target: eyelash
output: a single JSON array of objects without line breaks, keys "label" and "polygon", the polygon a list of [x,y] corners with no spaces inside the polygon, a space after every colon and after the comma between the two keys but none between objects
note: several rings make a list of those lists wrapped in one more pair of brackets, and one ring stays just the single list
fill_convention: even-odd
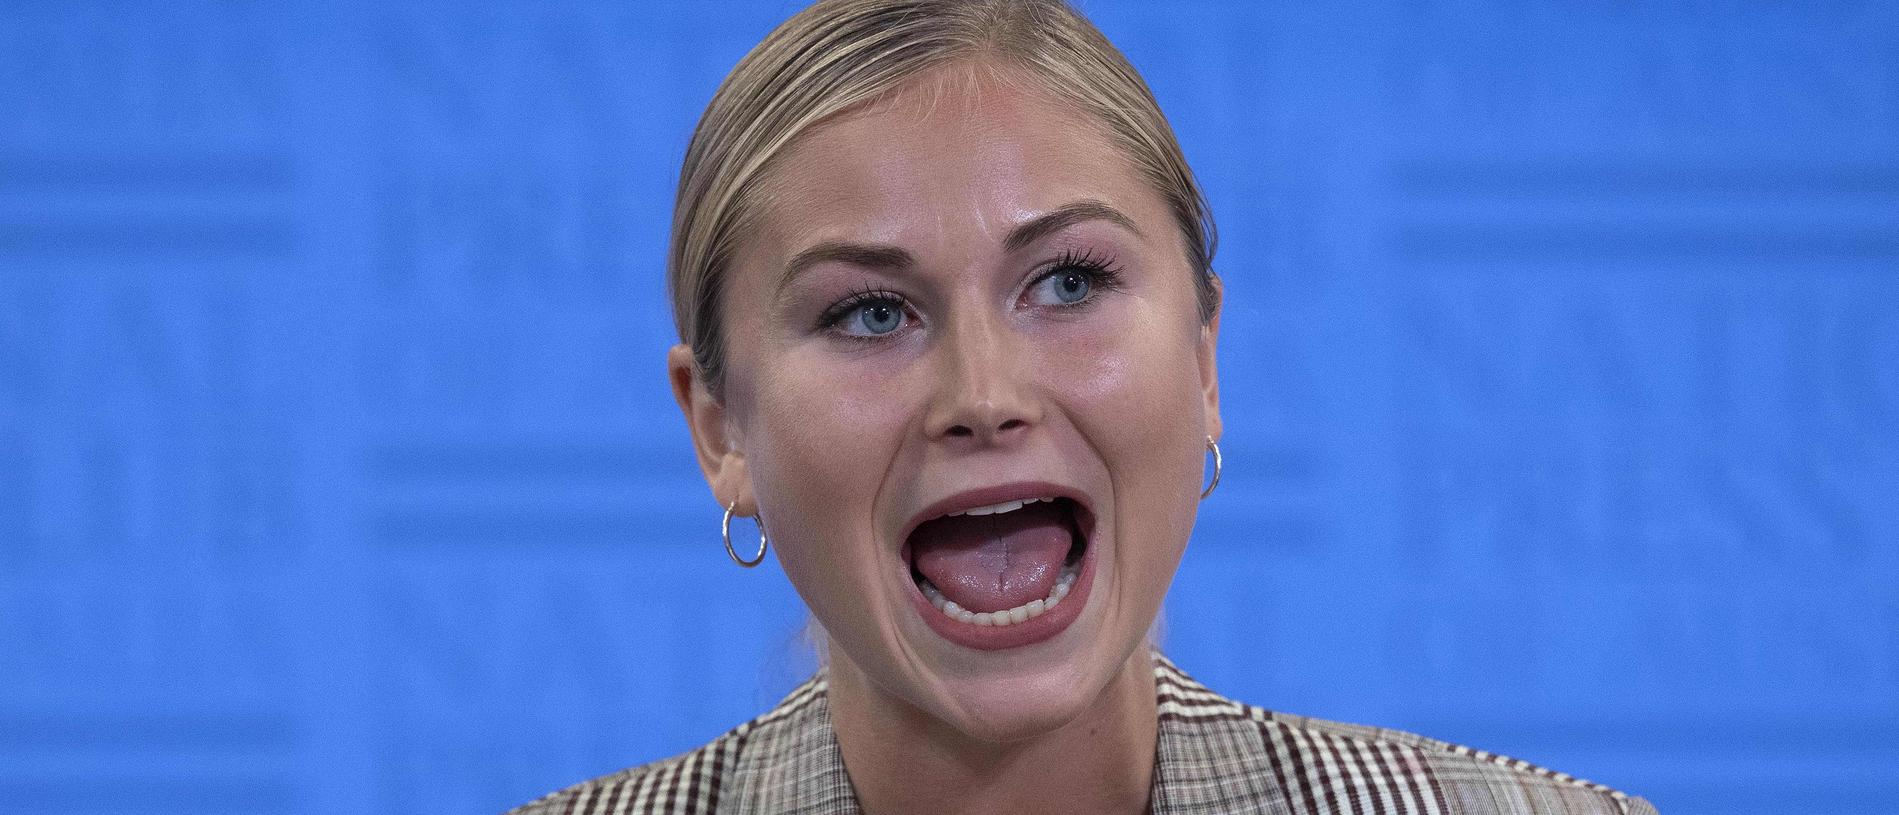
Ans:
[{"label": "eyelash", "polygon": [[[1121,291],[1124,283],[1120,268],[1110,256],[1098,256],[1091,250],[1083,251],[1067,250],[1043,272],[1035,276],[1030,283],[1031,287],[1058,273],[1079,271],[1089,279],[1090,295],[1077,303],[1056,307],[1065,310],[1076,310],[1088,307],[1099,297],[1099,292]],[[842,338],[857,341],[877,341],[884,337],[848,334],[836,331],[839,323],[862,307],[877,303],[886,303],[900,310],[907,309],[907,302],[901,293],[867,286],[853,292],[825,310],[819,319],[818,329],[832,331]]]},{"label": "eyelash", "polygon": [[[818,327],[822,329],[835,329],[848,316],[856,312],[859,308],[876,303],[887,303],[896,308],[903,309],[907,304],[902,295],[890,290],[872,288],[867,286],[850,294],[827,309],[820,317]],[[872,337],[860,337],[856,335],[842,335],[852,339],[876,339]]]},{"label": "eyelash", "polygon": [[1093,303],[1096,297],[1093,293],[1097,288],[1102,291],[1114,292],[1122,290],[1124,282],[1120,266],[1109,256],[1097,256],[1090,250],[1079,252],[1068,250],[1043,273],[1036,276],[1030,285],[1038,283],[1056,273],[1066,271],[1080,271],[1089,278],[1091,295],[1086,299],[1065,308],[1081,308]]}]

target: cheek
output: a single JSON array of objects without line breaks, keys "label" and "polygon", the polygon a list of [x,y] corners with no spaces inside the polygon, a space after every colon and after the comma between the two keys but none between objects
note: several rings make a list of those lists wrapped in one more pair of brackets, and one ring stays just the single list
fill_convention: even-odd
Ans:
[{"label": "cheek", "polygon": [[1139,582],[1143,598],[1158,599],[1191,532],[1198,504],[1204,410],[1194,336],[1178,329],[1179,319],[1170,313],[1120,324],[1120,329],[1077,336],[1061,355],[1043,360],[1042,369],[1051,372],[1050,389],[1106,465],[1114,494],[1118,556],[1128,569],[1119,579]]},{"label": "cheek", "polygon": [[745,419],[747,463],[787,574],[828,627],[839,624],[827,608],[857,596],[876,581],[876,569],[892,560],[877,556],[874,504],[895,455],[912,406],[904,395],[870,372],[878,366],[791,353],[752,373],[755,413]]},{"label": "cheek", "polygon": [[1179,445],[1183,436],[1199,439],[1203,407],[1194,337],[1176,328],[1177,319],[1170,316],[1137,315],[1102,330],[1076,334],[1056,348],[1045,351],[1039,370],[1046,371],[1053,398],[1063,402],[1093,436],[1112,447],[1145,450]]},{"label": "cheek", "polygon": [[[916,407],[888,366],[872,360],[813,351],[783,354],[758,377],[757,405],[766,406],[750,423],[758,430],[756,438],[748,438],[748,456],[776,471],[773,475],[799,474],[796,480],[821,492],[841,492],[840,486],[875,484],[887,469],[902,432],[912,419]],[[868,499],[868,491],[857,494]]]}]

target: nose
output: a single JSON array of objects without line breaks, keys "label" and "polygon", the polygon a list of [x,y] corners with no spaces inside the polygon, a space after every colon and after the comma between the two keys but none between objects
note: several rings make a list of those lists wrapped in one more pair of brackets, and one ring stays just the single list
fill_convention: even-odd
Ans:
[{"label": "nose", "polygon": [[933,440],[985,446],[1010,443],[1042,420],[1041,407],[1026,357],[1006,328],[981,320],[968,320],[944,335],[938,350],[940,375],[938,387],[926,417],[927,431]]}]

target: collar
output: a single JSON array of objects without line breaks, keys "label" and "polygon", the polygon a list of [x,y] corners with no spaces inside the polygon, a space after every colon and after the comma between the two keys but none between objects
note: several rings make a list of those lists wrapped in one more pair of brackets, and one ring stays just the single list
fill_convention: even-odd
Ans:
[{"label": "collar", "polygon": [[[1148,810],[1155,815],[1172,815],[1251,808],[1278,799],[1282,808],[1267,807],[1267,811],[1291,810],[1274,778],[1271,759],[1260,731],[1265,712],[1213,693],[1158,652],[1153,652],[1158,714],[1155,768]],[[717,748],[731,756],[713,756],[711,760],[736,760],[730,805],[737,812],[861,815],[830,720],[827,675],[821,671],[771,711],[733,734],[735,743]]]}]

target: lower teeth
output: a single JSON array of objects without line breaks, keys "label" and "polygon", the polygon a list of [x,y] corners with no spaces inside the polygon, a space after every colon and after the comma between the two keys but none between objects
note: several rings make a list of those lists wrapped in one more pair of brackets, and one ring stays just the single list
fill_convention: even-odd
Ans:
[{"label": "lower teeth", "polygon": [[948,599],[932,584],[926,579],[922,579],[919,584],[923,594],[932,605],[945,615],[960,622],[981,626],[1004,626],[1018,624],[1039,616],[1055,608],[1068,595],[1079,572],[1079,564],[1065,564],[1055,586],[1047,598],[1038,599],[1014,608],[996,612],[971,612]]}]

